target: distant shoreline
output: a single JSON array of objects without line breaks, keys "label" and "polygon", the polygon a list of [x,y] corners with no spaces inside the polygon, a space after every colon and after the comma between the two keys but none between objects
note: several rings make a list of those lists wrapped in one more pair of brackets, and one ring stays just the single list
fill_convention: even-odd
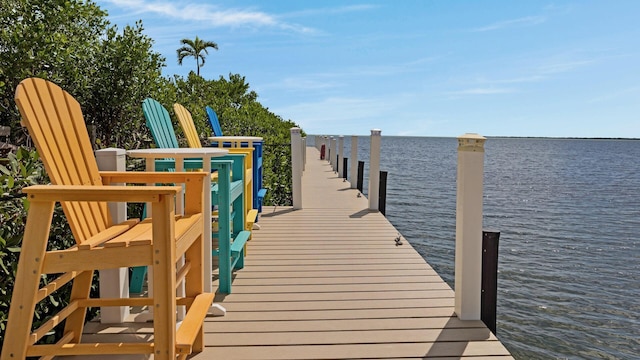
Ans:
[{"label": "distant shoreline", "polygon": [[548,139],[569,140],[640,140],[640,138],[634,138],[612,137],[549,137],[527,136],[484,136],[490,138],[502,138],[525,139]]},{"label": "distant shoreline", "polygon": [[[557,137],[547,136],[549,137],[541,136],[497,136],[481,135],[489,139],[534,139],[557,140],[625,140],[636,141],[640,140],[640,138],[609,137]],[[382,137],[394,137],[417,138],[458,138],[453,136],[432,136],[398,135],[384,135],[383,133]],[[321,135],[315,134],[308,134],[308,136],[322,136],[337,137],[341,135],[329,135],[325,134]],[[367,137],[371,135],[365,135],[361,134],[354,136],[363,137]],[[349,137],[354,135],[344,135],[345,137]]]}]

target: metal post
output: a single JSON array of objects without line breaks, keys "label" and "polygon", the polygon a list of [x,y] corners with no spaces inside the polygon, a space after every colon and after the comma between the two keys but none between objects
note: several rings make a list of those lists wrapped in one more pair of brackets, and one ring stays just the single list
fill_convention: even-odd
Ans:
[{"label": "metal post", "polygon": [[356,166],[358,163],[357,148],[358,150],[358,137],[354,135],[351,138],[351,156],[350,154],[351,159],[350,180],[352,189],[357,188],[357,184],[356,181],[358,172],[358,168]]},{"label": "metal post", "polygon": [[483,231],[482,252],[482,270],[481,303],[481,319],[492,332],[495,336],[497,326],[496,319],[497,297],[498,252],[500,232],[494,231]]},{"label": "metal post", "polygon": [[384,215],[386,215],[386,201],[387,179],[387,172],[385,171],[380,171],[379,174],[380,179],[379,182],[379,203],[378,210]]},{"label": "metal post", "polygon": [[[128,268],[120,268],[118,269],[111,269],[99,270],[99,274],[100,298],[129,298],[129,273]],[[125,149],[110,148],[95,151],[95,155],[99,170],[104,171],[126,171],[126,153]],[[124,306],[122,307],[102,307],[100,310],[100,317],[101,323],[122,323],[129,314],[129,307]],[[126,203],[108,203],[113,223],[117,224],[127,220],[127,207]]]},{"label": "metal post", "polygon": [[378,211],[379,198],[380,154],[381,132],[380,128],[371,130],[370,155],[369,182],[368,189],[369,210]]},{"label": "metal post", "polygon": [[458,138],[457,202],[456,211],[456,237],[455,260],[455,312],[461,320],[480,320],[481,303],[480,298],[481,291],[482,255],[482,209],[483,185],[484,144],[487,139],[477,134],[466,134]]},{"label": "metal post", "polygon": [[301,143],[301,129],[296,127],[295,127],[290,129],[291,135],[291,150],[292,172],[292,187],[293,209],[302,209],[302,164]]}]

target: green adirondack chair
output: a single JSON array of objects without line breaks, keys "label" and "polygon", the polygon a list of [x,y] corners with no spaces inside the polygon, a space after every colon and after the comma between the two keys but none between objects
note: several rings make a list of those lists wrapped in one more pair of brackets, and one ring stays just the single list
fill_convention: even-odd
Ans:
[{"label": "green adirondack chair", "polygon": [[[245,230],[243,217],[244,209],[244,154],[230,154],[223,157],[217,157],[211,161],[211,169],[217,172],[217,180],[212,184],[211,193],[211,200],[212,206],[217,206],[218,217],[217,226],[213,226],[212,236],[214,240],[214,249],[211,255],[218,257],[219,277],[219,293],[231,293],[232,270],[244,268],[244,245],[251,235],[250,231]],[[156,100],[148,98],[143,101],[142,107],[146,122],[156,143],[159,148],[179,148],[178,143],[168,111]],[[135,268],[133,271],[130,290],[135,293],[141,288],[146,268]],[[168,159],[166,160],[156,160],[155,165],[156,171],[171,171],[175,166],[174,160]],[[201,159],[187,159],[184,163],[185,169],[199,169],[203,167]],[[216,248],[215,239],[219,240]]]}]

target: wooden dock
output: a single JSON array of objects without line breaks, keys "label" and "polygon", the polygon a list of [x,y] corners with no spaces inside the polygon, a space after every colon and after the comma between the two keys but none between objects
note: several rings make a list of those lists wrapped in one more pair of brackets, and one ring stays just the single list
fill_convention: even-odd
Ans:
[{"label": "wooden dock", "polygon": [[[231,295],[218,295],[215,300],[227,309],[225,317],[208,317],[205,323],[205,351],[190,357],[194,359],[457,359],[513,359],[508,351],[481,321],[460,321],[454,314],[454,293],[403,237],[401,245],[396,245],[397,230],[380,213],[367,211],[368,201],[333,172],[327,162],[319,160],[318,150],[309,146],[303,182],[303,210],[294,210],[290,207],[265,207],[259,223],[262,229],[254,231],[253,239],[249,242],[245,268],[236,272]],[[87,336],[96,337],[116,332],[145,337],[145,329],[141,326],[134,330],[104,330],[100,324],[93,322],[86,327]]]}]

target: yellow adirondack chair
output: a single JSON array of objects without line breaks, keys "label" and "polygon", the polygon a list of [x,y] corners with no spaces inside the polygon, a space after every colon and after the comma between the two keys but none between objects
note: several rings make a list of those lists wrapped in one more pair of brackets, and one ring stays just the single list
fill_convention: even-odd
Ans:
[{"label": "yellow adirondack chair", "polygon": [[[196,172],[169,173],[129,172],[98,172],[80,106],[77,101],[56,85],[41,79],[30,78],[21,82],[16,91],[16,101],[23,119],[42,159],[53,185],[32,186],[24,189],[30,202],[23,243],[14,286],[1,360],[21,359],[30,356],[118,354],[154,354],[155,359],[185,359],[189,353],[203,351],[203,321],[215,294],[203,293],[203,195],[204,173]],[[153,343],[81,343],[86,308],[103,306],[148,306],[153,308]],[[129,267],[143,265],[154,266],[153,298],[118,299],[90,298],[89,294],[93,273],[97,269]],[[73,281],[70,304],[37,329],[31,330],[34,310],[37,303],[69,281]],[[56,251],[45,251],[55,202],[61,202],[76,242],[72,248]],[[106,202],[152,202],[153,219],[143,221],[129,220],[120,224],[113,224]],[[113,183],[186,183],[184,216],[175,216],[174,197],[181,193],[181,186],[106,186]],[[34,345],[41,337],[66,319],[64,334],[56,345]],[[176,306],[187,306],[187,313],[180,327],[176,330]],[[63,274],[40,289],[41,274]],[[182,298],[176,298],[176,285],[185,281],[186,295]],[[176,272],[176,262],[184,253],[186,265]]]},{"label": "yellow adirondack chair", "polygon": [[[245,185],[244,189],[245,197],[245,229],[251,232],[258,215],[258,210],[253,208],[253,157],[253,153],[254,149],[250,147],[246,148],[226,148],[230,153],[245,154]],[[175,103],[173,106],[190,148],[198,148],[202,147],[191,113],[181,104]]]}]

